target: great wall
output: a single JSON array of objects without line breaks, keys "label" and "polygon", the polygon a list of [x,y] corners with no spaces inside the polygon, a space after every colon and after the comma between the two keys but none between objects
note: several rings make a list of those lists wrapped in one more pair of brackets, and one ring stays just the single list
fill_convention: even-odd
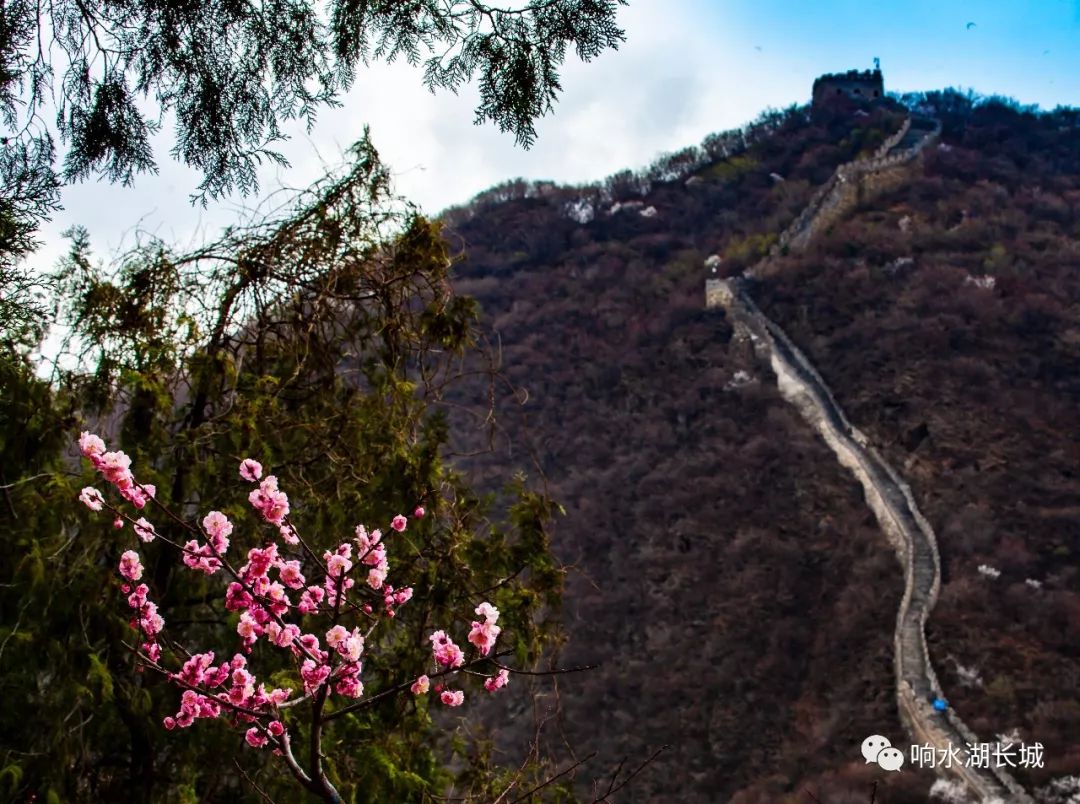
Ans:
[{"label": "great wall", "polygon": [[[851,471],[863,487],[865,497],[903,567],[904,587],[894,635],[894,660],[898,713],[914,744],[930,744],[939,750],[958,749],[951,768],[937,765],[938,772],[957,779],[983,804],[1011,802],[1033,804],[1033,800],[1003,768],[969,766],[966,745],[980,742],[951,707],[939,712],[931,702],[944,696],[930,660],[925,634],[925,623],[937,599],[942,574],[935,532],[918,508],[909,486],[848,420],[824,380],[782,329],[763,314],[748,293],[746,279],[706,279],[706,307],[723,307],[738,329],[749,337],[759,358],[770,365],[782,395],[822,437],[842,465]],[[905,170],[941,133],[939,120],[909,116],[902,127],[870,158],[841,165],[780,237],[772,253],[745,274],[753,278],[767,276],[777,256],[792,249],[800,249],[867,198],[904,181]]]}]

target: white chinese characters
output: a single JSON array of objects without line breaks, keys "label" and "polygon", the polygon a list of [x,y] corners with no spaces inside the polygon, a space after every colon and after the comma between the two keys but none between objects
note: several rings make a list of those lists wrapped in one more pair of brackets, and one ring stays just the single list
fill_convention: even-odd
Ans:
[{"label": "white chinese characters", "polygon": [[947,769],[955,767],[990,768],[1042,768],[1044,747],[1040,741],[1032,744],[996,743],[967,743],[963,749],[950,743],[944,749],[927,743],[920,745],[911,745],[909,754],[911,766],[922,768],[943,767]]}]

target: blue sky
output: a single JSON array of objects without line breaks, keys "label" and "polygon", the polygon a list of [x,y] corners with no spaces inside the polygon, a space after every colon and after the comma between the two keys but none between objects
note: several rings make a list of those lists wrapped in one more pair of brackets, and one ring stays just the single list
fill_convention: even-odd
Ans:
[{"label": "blue sky", "polygon": [[[595,180],[623,168],[647,166],[659,153],[699,142],[706,134],[743,124],[764,109],[808,100],[813,79],[824,72],[870,67],[875,56],[880,58],[888,91],[907,91],[955,86],[1011,96],[1024,103],[1080,106],[1080,0],[1005,2],[810,0],[632,0],[621,16],[629,38],[622,48],[586,66],[571,60],[564,73],[564,92],[554,115],[539,122],[539,142],[528,152],[490,126],[473,127],[474,91],[433,96],[422,89],[419,72],[403,64],[377,66],[363,75],[340,109],[324,112],[309,136],[298,125],[286,129],[293,139],[280,148],[293,167],[263,172],[263,198],[279,187],[304,187],[326,170],[369,122],[376,145],[396,173],[397,189],[433,213],[506,179],[519,176],[576,183]],[[97,255],[107,258],[133,245],[138,227],[178,245],[193,244],[250,215],[260,200],[236,198],[194,209],[186,200],[199,181],[195,173],[168,160],[169,126],[156,143],[161,173],[137,178],[134,189],[91,182],[65,189],[65,208],[43,231],[45,244],[33,261],[45,268],[66,248],[59,232],[76,223],[88,226]]]}]

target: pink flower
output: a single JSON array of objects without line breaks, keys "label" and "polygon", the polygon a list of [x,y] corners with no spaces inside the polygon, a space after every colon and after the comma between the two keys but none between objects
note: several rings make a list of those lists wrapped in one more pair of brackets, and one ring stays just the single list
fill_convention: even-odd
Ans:
[{"label": "pink flower", "polygon": [[279,577],[282,583],[292,589],[298,589],[304,586],[305,582],[305,578],[300,570],[300,562],[296,560],[290,560],[282,563],[279,568]]},{"label": "pink flower", "polygon": [[399,514],[392,519],[391,526],[395,531],[400,532],[405,530],[407,523],[406,517]]},{"label": "pink flower", "polygon": [[297,641],[307,652],[316,656],[322,661],[328,660],[328,653],[321,650],[318,638],[313,634],[302,634]]},{"label": "pink flower", "polygon": [[254,618],[249,611],[244,611],[241,616],[237,626],[237,632],[246,646],[250,646],[256,642],[258,637],[263,631],[263,629]]},{"label": "pink flower", "polygon": [[272,642],[279,647],[288,647],[292,645],[293,641],[299,638],[300,634],[300,630],[298,626],[294,624],[287,624],[283,629],[274,622],[269,622],[266,627],[267,632],[270,636]]},{"label": "pink flower", "polygon": [[273,614],[280,616],[286,613],[290,607],[291,603],[283,585],[278,582],[273,582],[268,585],[265,594],[269,601],[269,608]]},{"label": "pink flower", "polygon": [[279,528],[279,532],[284,542],[291,545],[299,544],[300,540],[294,529],[288,525],[281,525]]},{"label": "pink flower", "polygon": [[284,732],[284,726],[280,721],[276,720],[267,723],[267,729],[269,733],[275,737],[280,737]]},{"label": "pink flower", "polygon": [[490,623],[486,621],[482,623],[474,620],[468,637],[468,641],[475,646],[482,655],[487,655],[491,650],[501,630],[499,626]]},{"label": "pink flower", "polygon": [[113,525],[114,529],[122,529],[124,525],[123,518],[118,517],[114,520]]},{"label": "pink flower", "polygon": [[504,668],[499,671],[495,676],[485,679],[484,686],[489,692],[493,692],[507,685],[509,680],[509,672]]},{"label": "pink flower", "polygon": [[440,630],[433,633],[429,638],[432,643],[434,657],[439,664],[450,667],[457,667],[464,663],[464,653],[452,641],[444,631]]},{"label": "pink flower", "polygon": [[240,463],[239,471],[241,478],[249,482],[256,482],[261,478],[263,469],[260,463],[252,459],[245,459]]},{"label": "pink flower", "polygon": [[339,644],[343,642],[348,638],[349,634],[348,630],[343,625],[336,625],[326,632],[326,641],[332,648],[337,648]]},{"label": "pink flower", "polygon": [[93,458],[101,456],[106,450],[106,445],[100,437],[83,430],[78,441],[81,454],[87,458],[93,460]]},{"label": "pink flower", "polygon": [[450,707],[454,707],[461,706],[464,700],[464,693],[461,691],[456,691],[444,690],[440,695],[440,699],[443,704]]},{"label": "pink flower", "polygon": [[248,744],[257,748],[265,746],[268,741],[268,737],[257,727],[249,728],[244,736]]},{"label": "pink flower", "polygon": [[85,487],[79,495],[79,500],[91,510],[96,512],[101,510],[104,504],[104,500],[100,492],[96,489],[92,487]]},{"label": "pink flower", "polygon": [[304,682],[305,690],[306,694],[311,694],[321,686],[326,680],[330,673],[330,667],[325,664],[316,664],[312,659],[306,659],[301,666],[301,676]]},{"label": "pink flower", "polygon": [[421,518],[425,516],[425,510],[423,506],[419,506],[415,509],[414,514],[414,518]]},{"label": "pink flower", "polygon": [[136,534],[142,541],[148,543],[154,540],[156,536],[156,532],[153,525],[144,518],[139,518],[135,523],[133,527]]},{"label": "pink flower", "polygon": [[202,525],[209,537],[209,541],[217,553],[223,554],[229,549],[229,537],[233,531],[233,525],[224,514],[218,511],[211,511],[203,518]]},{"label": "pink flower", "polygon": [[381,567],[377,567],[369,570],[367,581],[370,588],[377,590],[381,588],[387,576],[387,570]]},{"label": "pink flower", "polygon": [[[240,583],[233,582],[228,585],[226,592],[225,606],[228,611],[241,611],[245,610],[251,606],[253,602],[251,595],[246,591]],[[194,544],[194,542],[189,542],[189,544]]]},{"label": "pink flower", "polygon": [[132,481],[130,485],[118,487],[122,496],[140,510],[145,507],[146,503],[156,495],[156,487],[151,484],[136,484]]},{"label": "pink flower", "polygon": [[327,569],[328,573],[332,578],[336,579],[343,574],[348,573],[352,567],[352,562],[343,555],[334,554],[328,556],[327,563]]},{"label": "pink flower", "polygon": [[130,487],[134,482],[130,470],[131,458],[121,451],[107,452],[100,456],[96,464],[98,469],[109,482],[122,489]]},{"label": "pink flower", "polygon": [[347,662],[358,662],[363,651],[365,643],[363,636],[358,633],[358,629],[354,629],[350,635],[337,646],[337,650]]},{"label": "pink flower", "polygon": [[325,595],[324,590],[320,587],[314,586],[308,586],[302,594],[297,607],[302,614],[309,614],[317,610]]},{"label": "pink flower", "polygon": [[146,584],[139,584],[131,593],[128,598],[129,606],[134,609],[140,609],[147,604],[147,600],[148,588]]},{"label": "pink flower", "polygon": [[253,490],[249,495],[249,501],[253,507],[260,511],[266,521],[280,526],[290,510],[287,495],[278,489],[277,478],[269,474],[261,483],[258,489]]},{"label": "pink flower", "polygon": [[355,540],[357,544],[360,558],[364,558],[381,540],[381,531],[377,529],[373,531],[369,534],[363,524],[356,526],[355,533],[356,537]]},{"label": "pink flower", "polygon": [[163,719],[163,724],[164,728],[171,731],[175,729],[177,725],[176,719],[170,716],[168,716]]},{"label": "pink flower", "polygon": [[221,569],[221,561],[214,556],[209,545],[199,546],[195,540],[189,540],[184,546],[184,550],[182,558],[184,564],[190,568],[200,570],[209,576]]},{"label": "pink flower", "polygon": [[275,706],[279,706],[287,701],[292,691],[291,689],[285,689],[275,688],[267,695],[269,703]]},{"label": "pink flower", "polygon": [[485,621],[493,625],[497,622],[499,615],[499,610],[488,602],[484,602],[475,609],[476,614],[484,617]]},{"label": "pink flower", "polygon": [[142,577],[143,569],[139,556],[134,550],[129,550],[122,554],[119,566],[119,571],[122,576],[132,581],[137,581]]},{"label": "pink flower", "polygon": [[252,582],[267,575],[270,569],[278,564],[279,560],[276,544],[271,544],[265,548],[252,548],[248,553],[248,562],[240,568],[240,572],[248,582]]},{"label": "pink flower", "polygon": [[342,696],[353,698],[358,698],[362,696],[364,687],[359,678],[361,668],[358,663],[350,663],[341,667],[339,672],[335,681],[335,691]]},{"label": "pink flower", "polygon": [[487,655],[493,647],[498,636],[501,631],[500,627],[496,625],[499,615],[499,610],[488,602],[484,602],[475,609],[475,613],[483,617],[483,622],[472,622],[468,641],[476,647],[482,655]]},{"label": "pink flower", "polygon": [[420,676],[410,687],[412,694],[417,695],[425,694],[429,691],[430,685],[430,679],[426,674]]},{"label": "pink flower", "polygon": [[157,643],[144,642],[141,647],[150,662],[156,663],[159,661],[161,654],[161,646]]},{"label": "pink flower", "polygon": [[148,602],[142,607],[141,616],[139,622],[140,628],[147,637],[152,638],[162,631],[164,624],[164,620],[157,612],[156,603]]}]

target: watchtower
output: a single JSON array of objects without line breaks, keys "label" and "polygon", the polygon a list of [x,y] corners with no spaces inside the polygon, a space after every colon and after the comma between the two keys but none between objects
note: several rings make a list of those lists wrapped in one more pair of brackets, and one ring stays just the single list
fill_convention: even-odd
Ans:
[{"label": "watchtower", "polygon": [[821,108],[838,99],[845,99],[864,102],[871,102],[882,99],[884,95],[883,75],[880,69],[862,71],[852,70],[845,73],[826,74],[819,77],[814,81],[812,92],[812,103],[814,108]]}]

